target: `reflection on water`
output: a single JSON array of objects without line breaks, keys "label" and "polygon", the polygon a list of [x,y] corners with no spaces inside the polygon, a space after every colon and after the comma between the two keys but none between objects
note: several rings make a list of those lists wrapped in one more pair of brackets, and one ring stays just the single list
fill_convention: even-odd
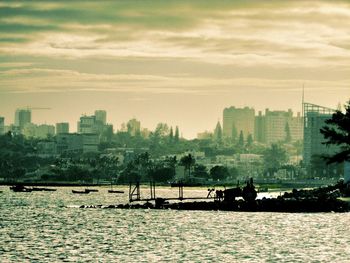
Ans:
[{"label": "reflection on water", "polygon": [[[0,224],[0,262],[20,262],[27,261],[50,262],[56,261],[75,262],[93,261],[104,262],[149,262],[166,261],[219,262],[350,262],[350,230],[348,226],[350,219],[350,213],[340,214],[329,213],[307,214],[222,212],[198,211],[92,209],[78,209],[79,204],[108,205],[127,201],[127,188],[124,194],[107,194],[108,188],[100,188],[100,192],[86,195],[75,195],[71,193],[72,188],[64,187],[52,192],[12,193],[5,187],[0,187]],[[164,188],[156,192],[161,196],[176,196],[178,191]],[[194,190],[190,193],[185,191],[186,196],[206,196],[206,190]]]}]

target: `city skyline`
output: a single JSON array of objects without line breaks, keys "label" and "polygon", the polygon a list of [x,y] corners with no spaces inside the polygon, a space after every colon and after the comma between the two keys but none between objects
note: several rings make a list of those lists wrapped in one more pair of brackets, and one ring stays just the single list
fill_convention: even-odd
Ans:
[{"label": "city skyline", "polygon": [[144,127],[151,129],[159,122],[165,122],[173,126],[179,125],[185,138],[194,138],[198,132],[214,129],[216,121],[222,118],[222,109],[233,105],[241,107],[254,105],[256,111],[267,109],[284,110],[290,108],[295,112],[301,111],[301,97],[303,84],[305,88],[305,101],[332,108],[339,103],[343,104],[350,98],[350,47],[350,4],[346,1],[282,1],[252,1],[248,3],[238,1],[215,3],[208,1],[148,1],[138,2],[128,1],[70,2],[62,1],[0,2],[0,97],[1,113],[7,123],[13,122],[13,110],[28,105],[32,107],[51,107],[51,110],[37,112],[32,116],[35,123],[53,123],[69,121],[72,130],[76,130],[76,121],[82,113],[90,114],[96,109],[104,109],[109,113],[108,121],[116,126],[134,117],[138,118]]},{"label": "city skyline", "polygon": [[[113,127],[114,132],[121,131],[126,128],[127,122],[136,120],[140,122],[140,128],[145,129],[149,131],[153,131],[159,123],[165,123],[174,128],[176,127],[180,128],[181,133],[181,137],[188,139],[194,139],[199,137],[197,136],[204,132],[210,132],[215,133],[215,123],[208,129],[196,132],[196,133],[193,137],[189,137],[183,136],[182,130],[180,126],[176,125],[172,125],[166,122],[157,121],[153,128],[144,126],[142,121],[135,116],[127,120],[121,120],[120,124],[116,125],[116,124],[108,121],[109,119],[113,119],[113,117],[109,117],[109,113],[102,109],[95,110],[87,114],[85,113],[80,115],[73,123],[63,120],[58,122],[52,123],[45,120],[43,122],[39,122],[35,121],[35,114],[37,114],[36,109],[41,110],[51,110],[51,108],[34,108],[33,107],[34,111],[28,107],[16,108],[13,114],[14,115],[13,122],[9,121],[6,117],[0,115],[0,117],[4,118],[4,125],[10,128],[10,125],[19,126],[19,123],[16,123],[17,114],[20,111],[30,112],[30,116],[28,122],[35,125],[41,125],[56,126],[56,130],[55,133],[57,133],[57,125],[69,125],[64,129],[68,129],[70,133],[80,133],[79,123],[81,119],[85,117],[88,118],[94,117],[95,119],[96,114],[101,114],[101,112],[104,112],[103,120],[102,122],[105,126],[106,124],[114,126]],[[243,110],[247,109],[252,110],[252,114],[257,118],[260,116],[264,117],[269,112],[280,112],[284,114],[291,114],[291,117],[295,118],[300,117],[302,113],[301,111],[295,112],[291,109],[282,109],[274,110],[276,109],[267,108],[263,110],[257,110],[253,107],[246,106],[241,108],[231,105],[230,107],[224,108],[221,112],[221,116],[218,121],[221,125],[225,125],[225,120],[223,117],[223,113],[225,116],[225,111],[233,108],[239,110]],[[237,123],[237,132],[240,132],[244,127]],[[253,126],[253,130],[244,135],[247,136],[250,134],[254,136],[254,128]],[[229,134],[223,135],[227,137],[231,137],[231,130]],[[254,126],[254,119],[252,125]],[[244,120],[245,123],[247,120]]]}]

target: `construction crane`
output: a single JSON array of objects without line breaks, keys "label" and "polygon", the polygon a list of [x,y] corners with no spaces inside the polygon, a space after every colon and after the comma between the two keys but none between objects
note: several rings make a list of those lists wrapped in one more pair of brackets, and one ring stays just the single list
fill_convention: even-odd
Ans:
[{"label": "construction crane", "polygon": [[36,107],[26,106],[28,107],[24,107],[28,110],[51,110],[51,108],[47,107]]}]

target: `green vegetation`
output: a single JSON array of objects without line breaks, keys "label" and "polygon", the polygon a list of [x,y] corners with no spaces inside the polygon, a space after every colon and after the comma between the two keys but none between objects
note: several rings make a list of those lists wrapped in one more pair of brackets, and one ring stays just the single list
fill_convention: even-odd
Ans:
[{"label": "green vegetation", "polygon": [[286,163],[288,159],[286,150],[282,148],[283,147],[277,144],[272,144],[270,147],[265,150],[264,155],[264,161],[265,171],[270,174],[274,174],[276,172]]},{"label": "green vegetation", "polygon": [[339,151],[333,155],[325,157],[328,164],[333,163],[341,163],[345,161],[350,161],[350,100],[345,106],[345,114],[338,109],[332,116],[332,118],[326,121],[326,126],[321,129],[321,132],[324,136],[326,140],[325,145],[336,145],[339,147]]}]

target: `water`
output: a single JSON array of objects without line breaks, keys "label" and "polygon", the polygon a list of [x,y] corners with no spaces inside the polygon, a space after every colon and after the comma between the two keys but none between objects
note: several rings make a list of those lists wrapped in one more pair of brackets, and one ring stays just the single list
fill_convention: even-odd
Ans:
[{"label": "water", "polygon": [[[100,188],[100,192],[87,195],[73,195],[70,190],[78,188],[63,187],[54,192],[13,193],[6,187],[0,187],[0,228],[0,262],[165,262],[319,262],[350,262],[350,213],[341,214],[329,213],[306,214],[270,213],[250,213],[206,211],[138,210],[100,209],[80,209],[76,206],[84,204],[113,204],[127,201],[127,188],[123,195],[107,194],[107,188]],[[156,193],[165,196],[176,196],[177,191],[164,188]],[[194,190],[193,194],[185,191],[186,196],[206,196],[206,190]]]}]

